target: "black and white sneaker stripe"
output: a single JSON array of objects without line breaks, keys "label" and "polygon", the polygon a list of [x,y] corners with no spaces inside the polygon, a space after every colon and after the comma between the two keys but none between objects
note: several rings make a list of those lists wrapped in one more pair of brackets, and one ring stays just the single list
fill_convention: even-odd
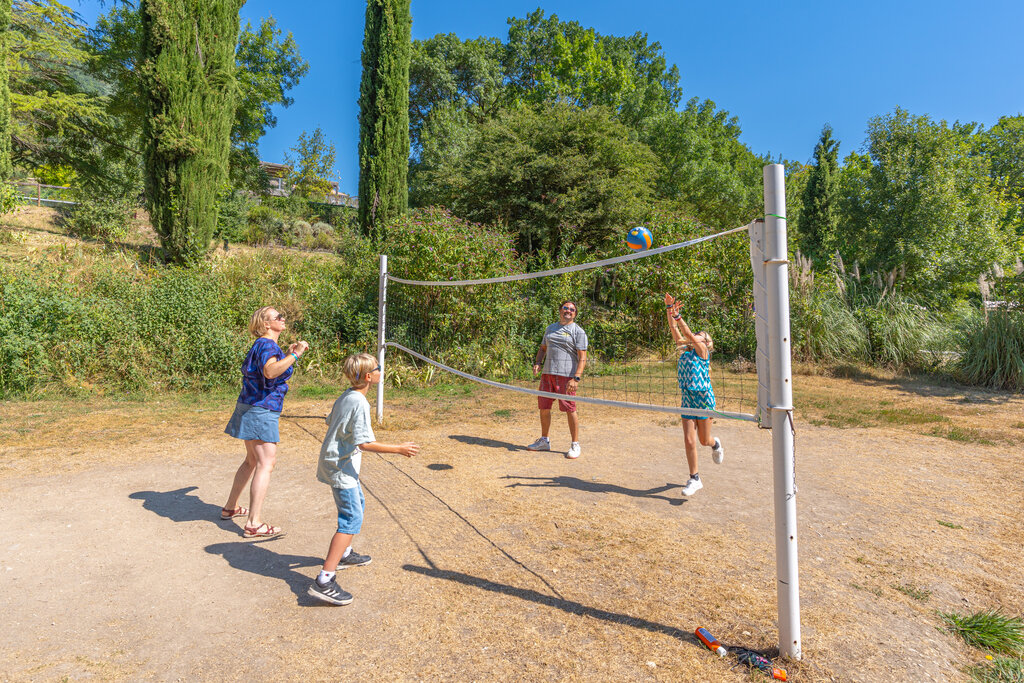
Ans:
[{"label": "black and white sneaker stripe", "polygon": [[328,583],[322,585],[315,578],[307,591],[307,593],[311,596],[325,602],[336,605],[347,605],[353,601],[353,596],[339,587],[333,576]]}]

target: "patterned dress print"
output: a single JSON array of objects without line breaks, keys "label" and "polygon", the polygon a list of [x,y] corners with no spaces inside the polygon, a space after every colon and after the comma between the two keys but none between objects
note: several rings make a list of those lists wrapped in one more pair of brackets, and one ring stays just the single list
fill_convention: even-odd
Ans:
[{"label": "patterned dress print", "polygon": [[[677,369],[677,377],[682,394],[681,407],[713,410],[717,404],[710,379],[709,366],[709,359],[701,358],[691,347],[680,354]],[[704,417],[683,414],[682,418],[693,419],[708,419]]]}]

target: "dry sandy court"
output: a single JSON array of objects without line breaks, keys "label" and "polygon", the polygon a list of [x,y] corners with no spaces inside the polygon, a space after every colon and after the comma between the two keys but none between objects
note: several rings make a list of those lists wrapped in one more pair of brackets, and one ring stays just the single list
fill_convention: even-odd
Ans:
[{"label": "dry sandy court", "polygon": [[[316,458],[331,398],[286,400],[278,464],[271,482],[264,518],[286,529],[284,537],[256,543],[243,540],[240,524],[217,519],[243,448],[221,432],[232,404],[198,400],[5,403],[0,431],[0,589],[5,637],[0,643],[0,681],[374,680],[387,681],[739,681],[760,679],[698,646],[692,630],[704,625],[725,644],[769,651],[777,644],[770,435],[743,422],[717,422],[727,458],[717,467],[702,448],[703,489],[687,501],[679,493],[685,477],[681,427],[667,416],[583,406],[582,458],[570,462],[564,417],[555,415],[552,453],[530,453],[522,446],[537,437],[537,418],[532,399],[479,389],[466,394],[395,395],[379,440],[415,440],[424,447],[419,457],[364,455],[367,519],[354,547],[373,556],[372,565],[339,572],[339,584],[356,596],[349,607],[323,606],[305,595],[333,532],[334,505],[328,488],[314,479]],[[982,656],[942,630],[936,610],[972,611],[997,606],[1017,615],[1024,611],[1021,443],[1024,398],[1017,396],[936,390],[900,383],[797,377],[797,385],[816,387],[803,404],[857,396],[868,402],[974,420],[980,430],[974,442],[933,435],[917,425],[833,427],[798,418],[796,440],[804,661],[782,663],[794,681],[956,681]]]}]

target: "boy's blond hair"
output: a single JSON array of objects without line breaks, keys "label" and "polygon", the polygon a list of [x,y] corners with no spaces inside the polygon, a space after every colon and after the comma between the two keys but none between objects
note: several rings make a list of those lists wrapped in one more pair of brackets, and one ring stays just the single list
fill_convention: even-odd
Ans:
[{"label": "boy's blond hair", "polygon": [[367,379],[368,374],[376,369],[378,364],[377,359],[371,355],[366,353],[361,353],[348,356],[344,362],[343,371],[353,388],[360,389],[368,385]]},{"label": "boy's blond hair", "polygon": [[269,328],[270,321],[267,315],[268,312],[276,309],[272,306],[265,306],[256,310],[251,317],[248,328],[251,334],[256,337],[260,337],[264,335]]}]

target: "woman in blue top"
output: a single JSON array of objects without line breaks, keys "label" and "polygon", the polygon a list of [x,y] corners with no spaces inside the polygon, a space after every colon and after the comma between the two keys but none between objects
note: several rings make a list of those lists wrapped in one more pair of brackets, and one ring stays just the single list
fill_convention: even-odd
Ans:
[{"label": "woman in blue top", "polygon": [[[304,341],[291,344],[287,354],[278,346],[279,336],[286,327],[285,316],[269,305],[256,310],[250,321],[249,330],[257,339],[249,351],[242,366],[242,388],[234,411],[225,430],[231,436],[245,441],[246,457],[236,472],[227,503],[221,511],[221,519],[226,520],[242,516],[248,517],[243,531],[246,538],[266,538],[281,535],[282,529],[261,521],[261,510],[276,459],[276,447],[279,440],[278,422],[283,406],[283,399],[288,389],[287,380],[293,373],[294,365],[310,345]],[[238,506],[238,498],[251,477],[250,509]]]},{"label": "woman in blue top", "polygon": [[[682,395],[681,406],[687,408],[715,410],[716,400],[710,380],[709,366],[710,354],[713,349],[713,342],[707,330],[694,334],[679,313],[680,303],[667,293],[664,298],[670,330],[680,356],[677,367],[677,377]],[[712,448],[713,461],[718,465],[724,460],[724,451],[718,438],[711,437],[711,418],[700,416],[682,414],[685,448],[690,477],[682,491],[683,495],[690,496],[703,487],[698,471],[697,440],[703,445]]]}]

